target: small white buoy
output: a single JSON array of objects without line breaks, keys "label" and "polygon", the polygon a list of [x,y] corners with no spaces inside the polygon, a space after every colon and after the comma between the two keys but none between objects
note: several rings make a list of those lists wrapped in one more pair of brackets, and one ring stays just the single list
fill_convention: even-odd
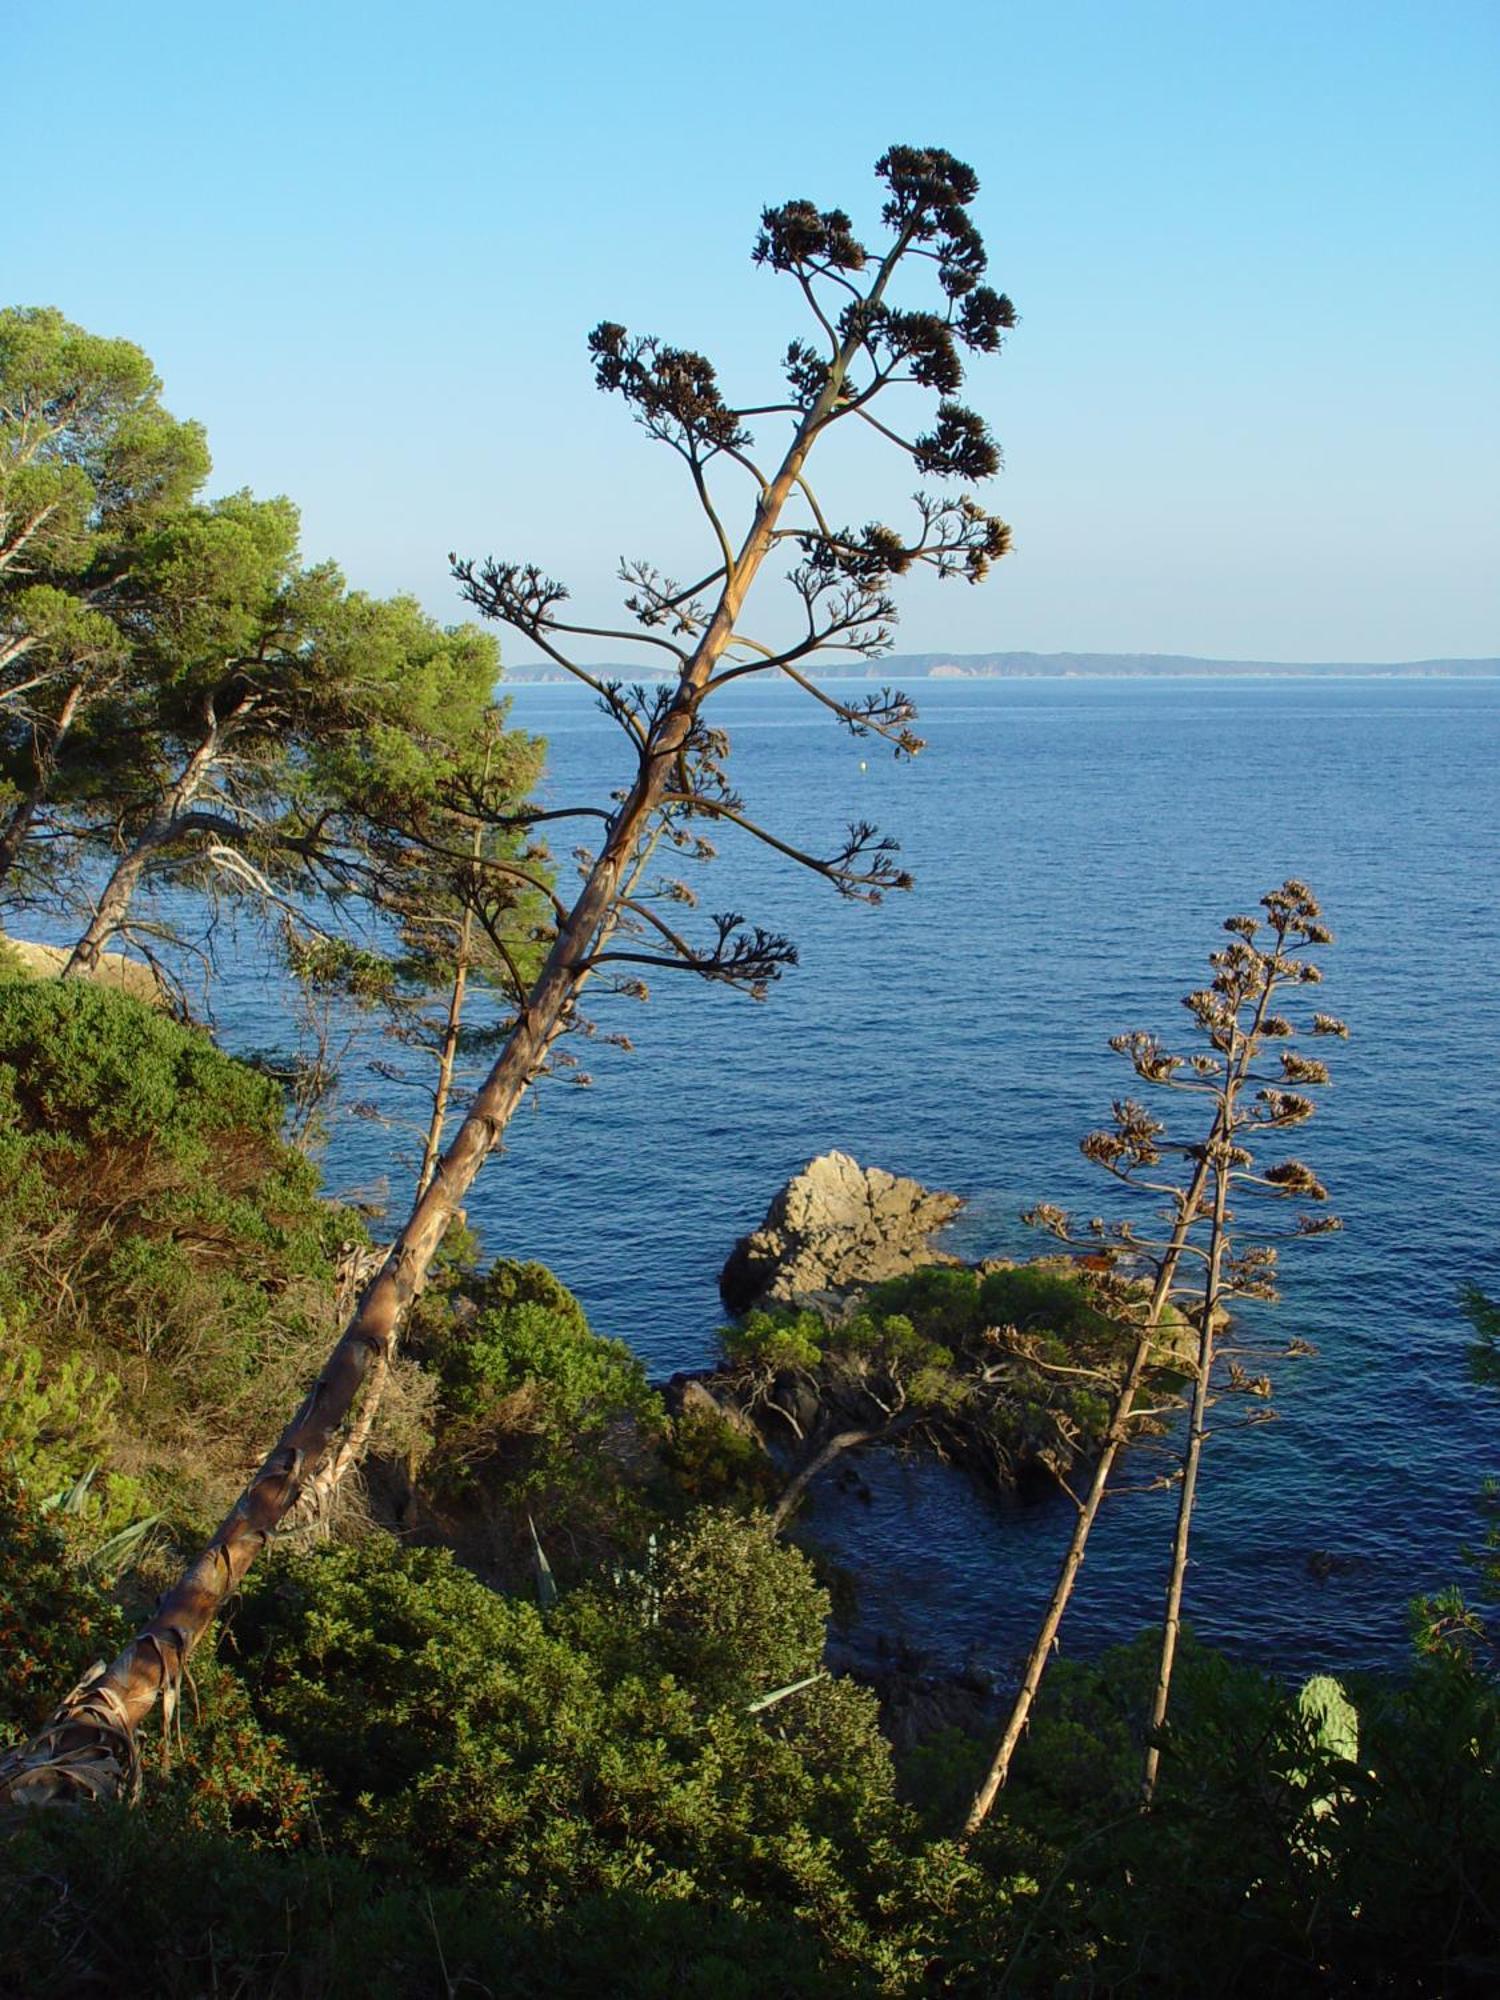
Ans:
[{"label": "small white buoy", "polygon": [[859,766],[860,771],[865,773],[868,769],[868,764],[866,760],[861,760]]}]

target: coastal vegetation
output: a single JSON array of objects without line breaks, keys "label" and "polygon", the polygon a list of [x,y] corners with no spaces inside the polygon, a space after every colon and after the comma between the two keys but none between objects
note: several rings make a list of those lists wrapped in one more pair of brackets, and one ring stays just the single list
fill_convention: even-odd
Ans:
[{"label": "coastal vegetation", "polygon": [[[1097,1268],[1096,1287],[1130,1346],[1048,1608],[1038,1629],[998,1750],[969,1815],[968,1829],[978,1829],[1003,1785],[1072,1594],[1116,1458],[1132,1437],[1160,1423],[1163,1374],[1179,1368],[1191,1384],[1186,1441],[1177,1478],[1178,1507],[1142,1782],[1143,1801],[1149,1805],[1155,1789],[1178,1639],[1196,1489],[1211,1406],[1228,1393],[1252,1399],[1252,1423],[1269,1413],[1270,1377],[1245,1369],[1266,1359],[1239,1334],[1228,1340],[1230,1307],[1245,1300],[1274,1303],[1279,1244],[1265,1239],[1247,1245],[1239,1234],[1243,1203],[1253,1199],[1326,1203],[1328,1193],[1313,1171],[1297,1158],[1267,1164],[1254,1150],[1267,1137],[1304,1124],[1317,1108],[1306,1092],[1329,1083],[1328,1066],[1298,1048],[1298,1025],[1275,1009],[1300,987],[1319,984],[1323,974],[1307,950],[1333,941],[1307,885],[1291,879],[1262,898],[1262,912],[1226,919],[1230,942],[1210,956],[1211,982],[1183,998],[1206,1048],[1180,1057],[1148,1030],[1121,1033],[1110,1044],[1149,1089],[1199,1102],[1208,1120],[1203,1136],[1177,1137],[1136,1098],[1116,1099],[1112,1128],[1086,1136],[1083,1153],[1134,1196],[1142,1220],[1093,1218],[1083,1227],[1055,1204],[1040,1204],[1030,1219],[1063,1243],[1079,1245]],[[1337,1217],[1305,1209],[1282,1238],[1324,1235],[1340,1227]],[[1318,1011],[1302,1031],[1314,1037],[1348,1037],[1343,1021]],[[1190,1330],[1185,1352],[1162,1355],[1167,1315]],[[1293,1341],[1288,1354],[1309,1352],[1307,1342]]]},{"label": "coastal vegetation", "polygon": [[[706,358],[604,323],[589,341],[598,382],[680,459],[710,543],[709,573],[685,589],[642,562],[624,570],[630,628],[570,625],[565,590],[526,563],[455,563],[467,600],[584,681],[630,746],[632,776],[611,801],[536,805],[541,746],[508,724],[493,641],[304,564],[290,502],[205,498],[202,434],[165,414],[146,358],[43,311],[0,313],[0,884],[8,917],[73,927],[55,980],[0,963],[0,1990],[58,1996],[129,1988],[167,1995],[1169,1993],[1275,1994],[1488,1992],[1500,1974],[1500,1694],[1489,1619],[1500,1571],[1493,1543],[1476,1554],[1473,1589],[1418,1604],[1409,1673],[1289,1684],[1198,1646],[1182,1619],[1195,1493],[1216,1404],[1266,1407],[1256,1309],[1272,1301],[1275,1247],[1244,1238],[1249,1200],[1323,1203],[1317,1175],[1255,1148],[1306,1119],[1328,1074],[1281,1011],[1330,937],[1309,889],[1292,879],[1234,918],[1189,1009],[1204,1046],[1185,1058],[1142,1030],[1114,1043],[1145,1087],[1202,1100],[1186,1133],[1127,1098],[1084,1153],[1145,1201],[1139,1219],[1086,1221],[1040,1205],[1052,1252],[1030,1262],[931,1263],[738,1312],[700,1376],[661,1386],[541,1263],[488,1254],[466,1226],[464,1198],[538,1076],[568,1065],[590,986],[644,997],[643,972],[678,971],[761,995],[795,956],[788,938],[727,911],[693,932],[694,887],[659,870],[711,859],[710,831],[742,833],[857,899],[908,887],[891,842],[862,821],[817,854],[763,826],[734,786],[711,698],[741,677],[782,672],[854,732],[918,751],[905,695],[837,700],[811,678],[820,652],[875,657],[888,643],[893,579],[918,567],[979,582],[1009,535],[973,498],[917,499],[914,529],[833,524],[806,471],[830,434],[870,430],[930,479],[984,480],[998,461],[983,420],[955,400],[968,356],[995,352],[1015,313],[986,283],[971,170],[942,150],[894,147],[879,162],[882,238],[869,251],[844,212],[798,201],[765,211],[754,260],[790,282],[808,316],[773,402],[731,406]],[[882,1449],[949,1460],[988,1491],[1025,1482],[1075,1510],[1058,1585],[1016,1692],[975,1690],[922,1728],[893,1727],[891,1690],[832,1669],[828,1641],[838,1575],[817,1542],[816,1482],[848,1454]],[[316,1110],[336,1071],[336,1024],[362,1009],[405,1050],[391,1076],[421,1091],[409,1217],[389,1244],[320,1186]],[[1134,1643],[1044,1672],[1117,1462],[1151,1451],[1181,1501],[1161,1621]],[[234,979],[233,925],[252,926],[326,1031],[293,1061],[234,1059],[189,1014],[182,954]],[[565,650],[580,637],[642,644],[670,661],[663,691],[600,678]],[[786,554],[797,635],[777,646],[743,630],[750,585]],[[161,968],[145,998],[96,976],[119,945]],[[1476,1385],[1494,1385],[1497,1308],[1472,1292]],[[571,902],[544,834],[559,822],[584,828]],[[775,463],[756,458],[751,419],[790,434]],[[915,436],[889,410],[900,390],[932,408]],[[720,488],[746,481],[738,530]]]},{"label": "coastal vegetation", "polygon": [[[958,1831],[990,1751],[981,1731],[948,1727],[893,1752],[874,1693],[823,1667],[829,1598],[809,1555],[772,1532],[761,1464],[697,1416],[671,1417],[627,1350],[593,1335],[571,1295],[537,1265],[481,1265],[458,1243],[424,1300],[365,1465],[331,1521],[290,1534],[254,1573],[135,1774],[140,1804],[103,1802],[81,1815],[12,1808],[0,1854],[0,1986],[45,1995],[130,1983],[168,1994],[508,1991],[887,1992],[1189,1991],[1210,1951],[1226,1992],[1482,1992],[1495,1974],[1500,1712],[1485,1614],[1494,1558],[1484,1557],[1471,1602],[1450,1595],[1419,1608],[1410,1674],[1298,1691],[1182,1640],[1160,1781],[1148,1816],[1136,1802],[1161,1634],[1047,1676],[1000,1804],[969,1840]],[[8,1319],[24,1294],[27,1361],[6,1383],[0,1673],[4,1728],[23,1736],[44,1722],[61,1689],[115,1649],[239,1476],[242,1427],[327,1320],[347,1215],[319,1209],[311,1169],[276,1143],[274,1087],[140,1002],[84,983],[6,983],[7,1064],[38,1079],[7,1097],[8,1186],[43,1185],[62,1222],[50,1263],[10,1238],[3,1257]],[[1059,1353],[1099,1337],[1077,1279],[1046,1265],[988,1274],[931,1268],[863,1307],[917,1371],[960,1353],[982,1317],[1049,1318]],[[167,1079],[172,1093],[157,1196],[124,1226],[115,1270],[77,1262],[91,1224],[76,1165],[106,1128],[127,1144]],[[816,1329],[782,1317],[780,1360],[815,1366]],[[760,1366],[776,1351],[770,1316],[726,1337]],[[181,1191],[214,1155],[239,1160],[234,1182]],[[144,1521],[125,1561],[110,1545]]]},{"label": "coastal vegetation", "polygon": [[[421,1300],[356,1474],[323,1519],[288,1523],[131,1775],[135,1797],[70,1816],[13,1805],[0,1852],[0,1984],[45,1995],[133,1981],[163,1993],[514,1990],[821,1992],[1194,1991],[1194,1967],[1212,1950],[1226,1990],[1483,1992],[1495,1974],[1500,1712],[1487,1611],[1495,1558],[1481,1552],[1474,1591],[1418,1605],[1410,1674],[1287,1687],[1181,1639],[1151,1813],[1137,1802],[1162,1633],[1046,1677],[998,1805],[967,1839],[959,1831],[990,1754],[982,1713],[891,1743],[875,1693],[824,1666],[830,1600],[812,1556],[776,1532],[786,1470],[726,1417],[669,1408],[627,1348],[594,1335],[572,1295],[539,1265],[482,1262],[460,1234]],[[44,1724],[59,1691],[116,1648],[242,1477],[243,1441],[323,1348],[356,1218],[319,1200],[314,1168],[278,1138],[279,1087],[143,1002],[93,982],[5,981],[6,1209],[21,1219],[0,1256],[6,1315],[0,1721],[20,1738]],[[967,1369],[1011,1354],[1015,1440],[1057,1441],[1061,1367],[1123,1361],[1116,1310],[1091,1273],[1057,1259],[984,1271],[934,1265],[872,1287],[846,1316],[757,1312],[724,1333],[729,1380],[905,1398],[921,1423],[957,1425]],[[1495,1308],[1475,1294],[1476,1374],[1483,1380]],[[88,1165],[113,1149],[145,1171],[96,1184]]]}]

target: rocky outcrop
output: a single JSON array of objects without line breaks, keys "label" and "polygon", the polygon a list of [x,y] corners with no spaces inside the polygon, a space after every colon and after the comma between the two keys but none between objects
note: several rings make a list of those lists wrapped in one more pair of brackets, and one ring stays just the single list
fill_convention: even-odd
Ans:
[{"label": "rocky outcrop", "polygon": [[760,1429],[735,1398],[730,1385],[711,1369],[697,1372],[680,1371],[657,1387],[667,1413],[674,1418],[715,1418],[757,1442],[761,1442]]},{"label": "rocky outcrop", "polygon": [[[166,998],[160,980],[150,966],[115,952],[101,952],[97,968],[87,976],[95,983],[119,989],[152,1006],[164,1006]],[[0,939],[0,977],[6,953],[10,954],[26,976],[39,979],[58,978],[71,955],[69,949],[6,936]]]},{"label": "rocky outcrop", "polygon": [[765,1305],[835,1309],[849,1291],[907,1273],[922,1265],[958,1261],[933,1247],[929,1239],[963,1206],[959,1197],[876,1168],[865,1168],[848,1155],[834,1151],[814,1159],[776,1195],[760,1228],[736,1243],[720,1274],[720,1292],[729,1311],[740,1313]]}]

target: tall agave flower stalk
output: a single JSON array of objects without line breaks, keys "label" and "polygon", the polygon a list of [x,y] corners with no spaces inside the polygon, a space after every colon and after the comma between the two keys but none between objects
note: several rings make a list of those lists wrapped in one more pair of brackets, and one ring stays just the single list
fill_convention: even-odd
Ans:
[{"label": "tall agave flower stalk", "polygon": [[[454,574],[469,603],[513,630],[589,688],[626,738],[633,772],[607,803],[517,814],[509,824],[582,819],[594,844],[577,850],[582,885],[570,907],[554,896],[551,944],[494,1063],[305,1401],[226,1519],[123,1652],[73,1691],[40,1736],[0,1759],[0,1802],[93,1796],[129,1788],[137,1765],[136,1731],[160,1698],[173,1702],[185,1663],[242,1577],[329,1456],[366,1382],[390,1359],[403,1322],[474,1179],[577,1016],[582,989],[598,976],[642,997],[641,967],[683,971],[760,993],[796,955],[787,939],[725,912],[698,943],[663,912],[696,901],[684,883],[641,883],[640,868],[662,839],[690,858],[711,856],[704,823],[756,838],[849,896],[868,901],[911,884],[874,826],[856,823],[830,853],[805,852],[757,822],[727,776],[728,738],[713,720],[715,695],[743,677],[783,674],[856,734],[879,734],[900,754],[918,750],[912,703],[892,688],[844,701],[806,673],[820,653],[873,658],[889,646],[893,581],[917,568],[978,583],[1009,546],[1009,529],[964,492],[916,495],[910,528],[841,526],[816,496],[808,466],[830,435],[870,429],[928,480],[982,483],[999,469],[999,453],[980,415],[955,400],[969,355],[994,353],[1016,318],[1010,300],[982,282],[987,254],[968,210],[979,189],[973,170],[941,149],[893,146],[876,165],[883,192],[877,247],[867,250],[846,213],[799,200],[763,211],[753,261],[792,281],[806,313],[805,337],[791,341],[772,400],[731,406],[708,358],[605,321],[589,339],[598,387],[624,399],[648,434],[682,461],[705,529],[708,571],[684,587],[643,561],[623,566],[627,623],[615,629],[571,620],[566,589],[528,562],[454,562]],[[752,636],[744,622],[753,585],[776,562],[789,559],[791,629],[780,645]],[[601,643],[644,647],[669,676],[652,690],[602,679],[572,656]],[[751,422],[776,434],[775,454],[762,459]]]},{"label": "tall agave flower stalk", "polygon": [[[1236,1248],[1232,1193],[1323,1203],[1327,1192],[1311,1170],[1295,1158],[1260,1168],[1254,1142],[1306,1121],[1316,1108],[1305,1092],[1328,1082],[1326,1065],[1298,1050],[1295,1022],[1274,1008],[1279,996],[1322,979],[1306,950],[1333,941],[1307,885],[1291,879],[1261,899],[1262,915],[1226,919],[1231,942],[1210,956],[1211,982],[1183,999],[1207,1047],[1184,1057],[1170,1052],[1154,1034],[1135,1030],[1110,1041],[1146,1086],[1199,1102],[1208,1119],[1204,1137],[1180,1141],[1136,1098],[1117,1100],[1111,1127],[1083,1140],[1084,1155],[1149,1204],[1150,1224],[1094,1218],[1080,1229],[1063,1208],[1042,1204],[1027,1219],[1100,1264],[1099,1300],[1129,1334],[1127,1355],[1104,1438],[995,1757],[972,1804],[965,1831],[976,1832],[992,1808],[1026,1728],[1121,1449],[1162,1419],[1163,1404],[1141,1398],[1186,1371],[1191,1383],[1190,1408],[1143,1786],[1147,1802],[1154,1791],[1177,1644],[1194,1505],[1209,1410],[1223,1391],[1251,1396],[1257,1406],[1251,1422],[1269,1417],[1270,1379],[1244,1366],[1254,1351],[1228,1338],[1228,1310],[1235,1299],[1274,1300],[1277,1247],[1272,1241]],[[1283,1234],[1303,1237],[1339,1229],[1337,1217],[1306,1212]],[[1346,1036],[1343,1022],[1316,1012],[1307,1026],[1312,1036]],[[1192,1358],[1179,1352],[1175,1335],[1185,1327],[1192,1338]],[[1295,1340],[1283,1353],[1309,1353],[1308,1343]]]}]

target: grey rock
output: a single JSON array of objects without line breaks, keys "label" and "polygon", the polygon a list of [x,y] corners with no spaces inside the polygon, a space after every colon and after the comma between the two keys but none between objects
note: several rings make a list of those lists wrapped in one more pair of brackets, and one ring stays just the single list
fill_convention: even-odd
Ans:
[{"label": "grey rock", "polygon": [[675,1417],[715,1417],[727,1423],[736,1430],[759,1441],[760,1434],[754,1422],[725,1390],[725,1385],[710,1372],[684,1372],[673,1375],[659,1390],[668,1413]]},{"label": "grey rock", "polygon": [[720,1291],[729,1310],[739,1314],[759,1305],[810,1306],[825,1311],[854,1289],[907,1273],[923,1265],[958,1261],[933,1247],[929,1239],[962,1207],[960,1198],[877,1168],[867,1168],[837,1150],[814,1159],[776,1195],[760,1228],[736,1243],[720,1274]]}]

